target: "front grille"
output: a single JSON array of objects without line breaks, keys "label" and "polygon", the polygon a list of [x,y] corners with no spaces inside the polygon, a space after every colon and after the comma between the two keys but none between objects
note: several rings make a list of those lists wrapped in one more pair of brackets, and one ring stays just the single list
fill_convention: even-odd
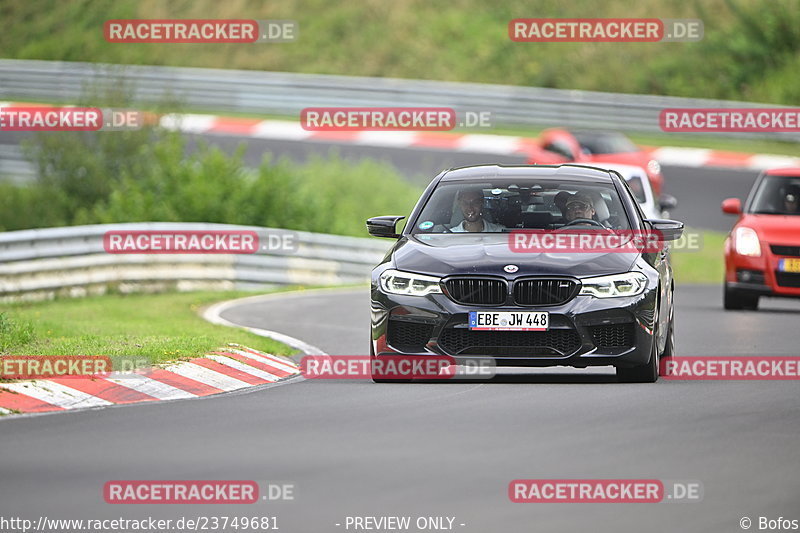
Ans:
[{"label": "front grille", "polygon": [[445,288],[449,297],[459,304],[472,305],[501,305],[505,303],[507,298],[507,286],[504,280],[485,278],[454,278],[445,281]]},{"label": "front grille", "polygon": [[800,246],[769,245],[773,254],[778,255],[785,256],[789,256],[800,257]]},{"label": "front grille", "polygon": [[453,355],[526,356],[568,355],[577,351],[581,345],[580,337],[574,329],[557,329],[540,332],[520,331],[475,331],[464,328],[446,328],[440,336],[438,341],[439,345],[444,351]]},{"label": "front grille", "polygon": [[514,295],[515,303],[519,305],[557,305],[562,304],[574,297],[578,289],[578,285],[575,281],[566,279],[530,279],[517,281],[514,286]]},{"label": "front grille", "polygon": [[635,342],[635,331],[633,323],[621,323],[623,324],[598,325],[589,327],[595,345],[599,348],[621,348],[634,346]]},{"label": "front grille", "polygon": [[433,325],[395,320],[389,320],[387,338],[388,344],[397,350],[403,352],[419,352],[423,351],[431,336],[433,329]]},{"label": "front grille", "polygon": [[776,279],[778,285],[784,287],[796,288],[800,288],[800,274],[796,273],[791,273],[775,271]]}]

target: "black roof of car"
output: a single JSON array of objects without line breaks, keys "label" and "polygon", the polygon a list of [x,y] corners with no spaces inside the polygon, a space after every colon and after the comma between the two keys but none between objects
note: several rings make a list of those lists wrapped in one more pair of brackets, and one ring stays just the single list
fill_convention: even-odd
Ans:
[{"label": "black roof of car", "polygon": [[609,171],[594,167],[583,165],[567,164],[559,165],[484,165],[470,166],[450,169],[441,177],[441,181],[474,181],[498,178],[555,178],[565,180],[584,180],[588,178],[597,182],[610,183],[612,179]]}]

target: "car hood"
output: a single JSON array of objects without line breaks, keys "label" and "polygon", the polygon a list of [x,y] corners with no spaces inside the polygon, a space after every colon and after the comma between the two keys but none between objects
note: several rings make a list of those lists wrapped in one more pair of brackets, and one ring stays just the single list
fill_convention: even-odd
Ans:
[{"label": "car hood", "polygon": [[800,215],[761,215],[749,214],[743,216],[741,220],[737,223],[737,226],[747,226],[757,231],[760,240],[770,243],[778,244],[795,245],[800,244]]},{"label": "car hood", "polygon": [[478,274],[508,276],[503,267],[515,264],[519,270],[513,276],[536,275],[563,275],[579,277],[613,274],[629,271],[639,256],[639,252],[593,253],[526,253],[512,252],[509,246],[509,234],[447,234],[407,236],[400,239],[394,249],[393,258],[395,268],[405,271],[440,276],[459,274]]}]

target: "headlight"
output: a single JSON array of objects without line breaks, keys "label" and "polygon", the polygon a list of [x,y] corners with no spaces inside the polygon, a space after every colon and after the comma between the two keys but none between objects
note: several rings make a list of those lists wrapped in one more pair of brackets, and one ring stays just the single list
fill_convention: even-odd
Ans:
[{"label": "headlight", "polygon": [[656,160],[650,160],[647,164],[647,168],[648,172],[652,175],[659,174],[661,170],[661,168],[660,163]]},{"label": "headlight", "polygon": [[643,293],[647,285],[647,278],[644,274],[637,272],[628,272],[628,273],[588,278],[581,279],[582,285],[579,295],[588,295],[600,298],[606,298],[630,296],[634,296]]},{"label": "headlight", "polygon": [[747,256],[757,257],[761,256],[761,248],[757,233],[752,228],[746,227],[739,227],[735,230],[734,237],[735,249],[737,254]]},{"label": "headlight", "polygon": [[389,269],[383,272],[380,276],[380,280],[381,286],[385,292],[395,294],[406,295],[423,296],[434,293],[441,293],[440,283],[441,278]]}]

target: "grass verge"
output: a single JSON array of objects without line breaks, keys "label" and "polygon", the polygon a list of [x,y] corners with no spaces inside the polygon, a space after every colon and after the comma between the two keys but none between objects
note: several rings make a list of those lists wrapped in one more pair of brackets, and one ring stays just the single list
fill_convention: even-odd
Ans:
[{"label": "grass verge", "polygon": [[210,324],[199,316],[198,311],[203,307],[219,301],[253,295],[253,293],[237,291],[118,295],[110,295],[77,299],[62,299],[46,302],[13,305],[0,316],[0,354],[27,355],[95,355],[122,356],[148,360],[152,364],[201,356],[207,352],[234,342],[274,354],[289,355],[294,352],[290,347],[269,339],[235,328]]},{"label": "grass verge", "polygon": [[675,284],[702,284],[706,283],[719,284],[724,277],[724,241],[726,237],[725,233],[712,231],[687,229],[686,234],[697,233],[700,237],[699,241],[700,245],[698,250],[688,250],[674,249],[671,255],[671,259],[674,272]]}]

